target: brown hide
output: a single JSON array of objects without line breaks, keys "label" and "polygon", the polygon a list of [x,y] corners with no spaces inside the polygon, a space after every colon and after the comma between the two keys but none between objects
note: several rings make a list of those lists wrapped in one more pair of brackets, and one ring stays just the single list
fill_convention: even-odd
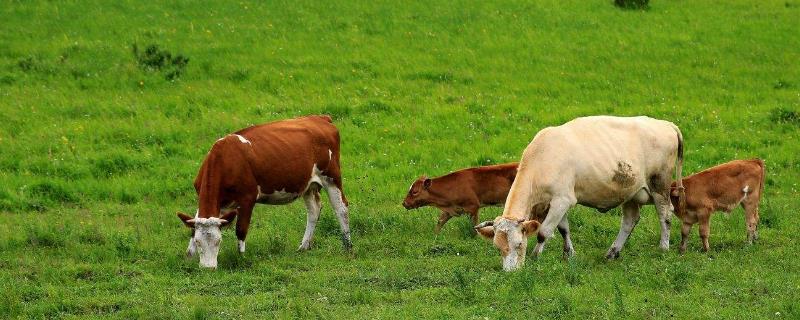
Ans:
[{"label": "brown hide", "polygon": [[404,207],[411,209],[427,206],[433,206],[439,208],[442,212],[436,229],[437,233],[451,217],[466,213],[472,217],[473,225],[477,224],[479,208],[487,206],[498,206],[504,203],[516,175],[517,163],[504,164],[462,169],[441,177],[430,179],[422,177],[413,183],[403,203]]},{"label": "brown hide", "polygon": [[[330,116],[310,116],[293,119],[273,122],[246,128],[224,137],[214,144],[205,159],[194,183],[199,199],[199,218],[218,217],[222,208],[231,207],[240,207],[239,220],[246,214],[248,220],[253,206],[257,200],[259,187],[262,194],[271,194],[278,191],[295,194],[299,197],[307,190],[314,165],[341,190],[341,180],[339,162],[339,134],[337,128],[332,124]],[[243,137],[250,143],[243,142],[236,135]]]},{"label": "brown hide", "polygon": [[[747,222],[748,241],[752,242],[757,236],[756,231],[758,220],[758,205],[763,192],[765,173],[764,162],[758,158],[749,160],[736,160],[713,167],[687,177],[683,179],[685,194],[686,211],[682,213],[676,210],[676,214],[683,223],[681,253],[687,248],[685,242],[692,225],[696,223],[700,223],[700,236],[703,243],[703,249],[707,251],[709,247],[708,243],[710,219],[711,214],[718,211],[729,212],[740,205],[744,208]],[[672,185],[671,199],[674,206],[678,205],[675,181]],[[745,193],[745,187],[749,190]]]}]

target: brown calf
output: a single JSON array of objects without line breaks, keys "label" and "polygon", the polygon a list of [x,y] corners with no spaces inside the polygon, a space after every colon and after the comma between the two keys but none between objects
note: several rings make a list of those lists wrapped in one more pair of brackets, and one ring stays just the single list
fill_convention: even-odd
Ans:
[{"label": "brown calf", "polygon": [[[682,179],[686,196],[686,211],[676,210],[676,214],[682,222],[680,252],[685,253],[689,233],[693,224],[700,222],[699,232],[703,245],[703,251],[709,251],[709,242],[708,244],[710,218],[711,212],[722,211],[728,213],[733,210],[736,206],[741,205],[745,211],[747,227],[747,242],[751,243],[758,238],[757,229],[759,218],[758,206],[764,187],[765,169],[763,160],[758,159],[736,160],[713,167]],[[673,181],[671,199],[674,207],[678,208],[677,189]]]},{"label": "brown calf", "polygon": [[502,206],[505,201],[517,171],[517,162],[497,165],[484,166],[459,170],[444,176],[431,179],[424,176],[415,181],[411,186],[403,204],[406,209],[413,209],[426,206],[434,206],[442,211],[435,229],[435,233],[439,233],[443,225],[451,218],[465,213],[470,215],[473,226],[478,224],[479,218],[478,212],[480,208],[488,206]]}]

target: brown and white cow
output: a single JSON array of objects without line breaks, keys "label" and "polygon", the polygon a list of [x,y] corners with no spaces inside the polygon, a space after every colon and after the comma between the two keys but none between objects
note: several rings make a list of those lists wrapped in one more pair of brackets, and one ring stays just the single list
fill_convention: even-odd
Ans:
[{"label": "brown and white cow", "polygon": [[321,207],[319,190],[325,188],[340,224],[343,244],[346,250],[351,249],[347,200],[343,194],[340,166],[340,137],[337,129],[329,116],[310,116],[274,122],[250,127],[228,135],[216,141],[203,162],[194,183],[200,205],[194,218],[179,212],[178,217],[193,231],[186,254],[192,257],[196,250],[200,250],[200,267],[216,268],[221,236],[221,228],[237,217],[236,230],[239,251],[243,253],[253,208],[256,203],[281,205],[290,203],[302,196],[307,208],[307,225],[299,250],[309,250]]},{"label": "brown and white cow", "polygon": [[[703,251],[709,251],[710,217],[713,212],[722,211],[728,213],[741,204],[745,212],[748,244],[758,239],[757,228],[759,217],[759,202],[763,193],[765,173],[764,162],[758,158],[749,160],[736,160],[718,165],[687,177],[682,180],[686,196],[685,200],[686,210],[676,214],[682,222],[680,252],[685,253],[688,237],[692,227],[695,223],[699,223],[699,233],[702,240]],[[672,203],[677,204],[678,193],[677,185],[673,182]]]},{"label": "brown and white cow", "polygon": [[439,209],[441,213],[434,231],[438,234],[444,224],[453,217],[467,213],[471,218],[473,225],[478,224],[479,218],[478,212],[480,208],[488,206],[502,206],[505,201],[517,171],[517,163],[504,164],[462,169],[443,176],[431,179],[425,176],[419,178],[411,186],[406,197],[403,202],[403,206],[407,209],[414,209],[426,206],[433,206]]},{"label": "brown and white cow", "polygon": [[[655,203],[661,224],[660,248],[667,251],[669,246],[671,204],[669,196],[673,170],[677,169],[677,176],[680,181],[683,158],[683,139],[679,128],[670,122],[644,117],[626,117],[594,116],[575,119],[560,126],[546,128],[537,133],[522,155],[517,175],[505,203],[503,214],[492,221],[487,221],[475,227],[481,235],[492,239],[501,252],[504,271],[519,269],[524,263],[528,237],[538,231],[538,242],[533,254],[541,254],[545,241],[551,237],[557,225],[568,230],[567,210],[577,204],[592,207],[604,212],[620,205],[624,207],[621,228],[615,241],[607,252],[606,258],[616,258],[639,219],[640,205]],[[546,217],[541,225],[528,217],[532,210],[536,212],[547,211]],[[683,188],[678,183],[679,194]]]}]

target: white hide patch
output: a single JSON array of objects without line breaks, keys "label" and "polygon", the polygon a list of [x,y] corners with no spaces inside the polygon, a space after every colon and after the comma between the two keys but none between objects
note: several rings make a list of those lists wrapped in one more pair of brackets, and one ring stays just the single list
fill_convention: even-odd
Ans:
[{"label": "white hide patch", "polygon": [[251,142],[244,137],[240,135],[236,134],[234,135],[239,139],[241,143],[246,144],[251,144],[252,146]]},{"label": "white hide patch", "polygon": [[333,159],[332,158],[332,150],[329,149],[329,160]]},{"label": "white hide patch", "polygon": [[238,245],[238,249],[240,253],[244,253],[245,251],[245,242],[241,240],[239,240]]},{"label": "white hide patch", "polygon": [[270,194],[262,193],[260,186],[258,186],[258,195],[257,200],[261,202],[265,202],[271,204],[285,204],[291,202],[299,197],[299,193],[286,192],[285,188],[281,190],[277,190]]},{"label": "white hide patch", "polygon": [[747,194],[749,191],[749,186],[747,185],[743,188],[742,192],[743,190],[743,193]]}]

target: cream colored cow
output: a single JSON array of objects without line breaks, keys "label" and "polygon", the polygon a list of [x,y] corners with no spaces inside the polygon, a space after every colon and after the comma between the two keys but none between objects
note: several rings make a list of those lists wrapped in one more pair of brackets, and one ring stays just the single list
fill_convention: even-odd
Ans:
[{"label": "cream colored cow", "polygon": [[[673,170],[677,170],[677,182],[681,180],[681,171],[683,159],[683,139],[679,128],[672,123],[643,116],[633,117],[592,116],[575,119],[560,126],[545,128],[538,133],[524,151],[517,174],[506,201],[503,214],[492,221],[486,221],[475,227],[482,236],[492,239],[503,255],[503,269],[509,272],[524,265],[528,237],[538,230],[538,242],[533,254],[538,255],[542,252],[545,241],[551,237],[555,228],[568,230],[567,210],[579,204],[604,212],[621,205],[623,209],[621,228],[615,241],[606,254],[606,258],[616,258],[639,219],[639,208],[645,204],[655,204],[661,225],[660,247],[665,251],[669,249],[670,222],[672,207],[669,196]],[[530,212],[546,211],[546,218],[541,225],[530,218]],[[574,248],[565,245],[565,255],[574,256]],[[680,183],[681,208],[685,202]]]}]

